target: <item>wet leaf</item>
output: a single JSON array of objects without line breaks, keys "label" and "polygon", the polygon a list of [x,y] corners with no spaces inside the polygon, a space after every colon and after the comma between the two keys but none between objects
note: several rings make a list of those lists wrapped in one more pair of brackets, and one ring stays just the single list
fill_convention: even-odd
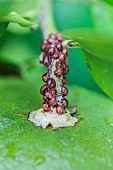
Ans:
[{"label": "wet leaf", "polygon": [[26,165],[26,169],[54,169],[71,170],[75,168],[87,170],[87,169],[98,170],[106,168],[106,169],[113,168],[112,160],[113,160],[112,150],[111,150],[113,142],[112,127],[107,124],[105,120],[108,116],[112,117],[113,103],[110,99],[103,95],[98,93],[94,92],[78,87],[72,86],[68,86],[70,92],[68,97],[71,106],[77,105],[77,115],[79,118],[79,123],[74,126],[75,127],[61,129],[54,131],[50,128],[46,129],[42,129],[35,126],[27,120],[29,112],[37,109],[41,107],[42,97],[38,93],[38,84],[36,89],[33,84],[31,85],[27,82],[20,79],[10,78],[5,79],[1,77],[0,82],[0,129],[0,149],[1,153],[0,166],[1,169],[13,169],[14,166],[16,170],[20,169],[24,169]]}]

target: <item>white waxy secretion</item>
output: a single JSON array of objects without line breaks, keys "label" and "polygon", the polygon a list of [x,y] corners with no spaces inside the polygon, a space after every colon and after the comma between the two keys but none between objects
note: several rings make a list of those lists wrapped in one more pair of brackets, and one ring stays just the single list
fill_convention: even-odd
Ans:
[{"label": "white waxy secretion", "polygon": [[54,109],[52,113],[48,112],[44,112],[42,108],[41,109],[34,111],[30,113],[29,118],[28,120],[32,122],[37,126],[44,128],[48,127],[50,125],[54,128],[52,129],[56,129],[62,127],[68,127],[76,125],[74,124],[78,122],[78,119],[76,117],[72,117],[70,114],[70,112],[67,108],[64,114],[59,115],[56,113],[56,109]]}]

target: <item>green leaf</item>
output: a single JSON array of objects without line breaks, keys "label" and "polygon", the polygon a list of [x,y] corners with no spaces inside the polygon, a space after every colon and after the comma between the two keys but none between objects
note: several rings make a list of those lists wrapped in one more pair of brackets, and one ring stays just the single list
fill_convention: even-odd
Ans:
[{"label": "green leaf", "polygon": [[113,77],[112,79],[113,75],[113,59],[112,62],[105,60],[100,59],[98,58],[94,55],[89,53],[84,50],[83,49],[83,54],[85,59],[87,63],[87,65],[89,69],[91,74],[97,83],[103,90],[105,93],[113,99]]},{"label": "green leaf", "polygon": [[0,38],[2,35],[5,31],[8,25],[8,22],[3,22],[5,23],[0,23]]},{"label": "green leaf", "polygon": [[109,0],[102,0],[105,2],[113,6],[113,1]]},{"label": "green leaf", "polygon": [[11,63],[19,66],[20,65],[24,63],[28,60],[32,60],[32,59],[37,57],[35,55],[36,53],[34,49],[32,44],[30,44],[28,40],[23,37],[17,36],[16,37],[12,37],[8,39],[7,40],[3,45],[2,43],[2,46],[0,50],[1,58],[1,60],[7,63]]},{"label": "green leaf", "polygon": [[33,23],[32,22],[27,20],[28,19],[23,19],[25,18],[19,15],[19,14],[15,12],[13,12],[9,13],[9,14],[5,16],[1,16],[0,18],[0,22],[9,22],[18,23],[20,25],[24,27],[29,27],[35,24]]},{"label": "green leaf", "polygon": [[65,31],[64,34],[66,36],[69,38],[72,38],[80,45],[84,52],[86,62],[89,66],[89,70],[90,70],[93,77],[98,84],[103,90],[105,92],[113,99],[113,89],[112,91],[113,85],[113,81],[112,77],[113,71],[113,34],[107,34],[102,32],[100,33],[96,31],[89,29],[84,30],[86,29],[80,30],[73,30]]},{"label": "green leaf", "polygon": [[[58,2],[55,3],[53,7],[54,10],[55,22],[59,31],[65,30],[68,29],[72,29],[73,27],[77,28],[86,27],[90,27],[90,28],[94,25],[92,20],[91,9],[91,5],[88,1],[88,3],[84,2],[83,3],[79,0],[80,1],[76,0],[78,1],[72,0],[67,0],[67,2],[63,0],[63,1],[58,3]],[[62,10],[63,8],[63,12]],[[83,17],[80,17],[81,16]]]},{"label": "green leaf", "polygon": [[5,15],[6,15],[12,11],[15,11],[20,14],[25,14],[32,10],[36,9],[38,13],[39,9],[40,11],[40,6],[41,0],[35,1],[37,0],[28,0],[26,5],[26,1],[20,0],[15,0],[17,1],[13,0],[1,0],[0,3],[0,14]]},{"label": "green leaf", "polygon": [[93,3],[91,8],[92,14],[92,18],[94,25],[96,28],[97,29],[101,31],[103,29],[107,32],[105,33],[113,32],[112,30],[113,26],[113,7],[103,2],[99,3],[100,2],[96,3]]},{"label": "green leaf", "polygon": [[82,29],[74,29],[68,30],[63,32],[64,36],[74,40],[76,42],[86,51],[89,53],[96,55],[97,58],[103,59],[111,61],[113,61],[113,49],[112,51],[113,43],[113,30],[110,34],[103,31],[105,30],[101,30],[101,32],[99,32],[99,31],[95,29],[84,28]]},{"label": "green leaf", "polygon": [[41,105],[42,96],[37,95],[37,89],[34,88],[33,84],[31,85],[27,82],[20,79],[8,79],[1,78],[0,81],[0,147],[1,145],[0,151],[0,169],[13,169],[14,166],[16,170],[25,169],[25,166],[27,170],[36,169],[50,169],[59,170],[57,169],[66,170],[78,169],[82,170],[82,169],[86,170],[90,169],[94,170],[107,169],[113,169],[112,161],[113,159],[113,155],[111,150],[113,141],[112,126],[109,126],[105,121],[108,116],[113,116],[112,109],[113,111],[113,102],[108,98],[95,92],[90,91],[82,88],[73,86],[69,86],[69,90],[70,92],[68,98],[71,105],[77,105],[78,111],[77,113],[79,118],[80,122],[73,127],[69,128],[60,129],[56,131],[52,131],[50,127],[47,129],[42,129],[33,125],[32,123],[27,120],[29,112],[38,109]]}]

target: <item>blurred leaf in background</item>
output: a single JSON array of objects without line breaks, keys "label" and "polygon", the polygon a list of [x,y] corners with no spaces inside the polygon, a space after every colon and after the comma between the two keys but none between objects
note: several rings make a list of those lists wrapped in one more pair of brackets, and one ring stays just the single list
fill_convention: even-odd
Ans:
[{"label": "blurred leaf in background", "polygon": [[[85,58],[87,64],[92,75],[94,79],[101,88],[106,93],[113,99],[113,90],[112,92],[113,84],[112,76],[113,74],[113,49],[112,51],[113,45],[113,10],[112,6],[106,5],[103,3],[99,4],[101,3],[95,2],[97,3],[92,4],[92,11],[94,22],[94,29],[90,29],[86,28],[82,29],[76,29],[72,30],[64,31],[64,35],[71,39],[72,38],[77,42],[78,42],[80,46],[83,50],[83,55]],[[104,21],[103,19],[104,17]]]},{"label": "blurred leaf in background", "polygon": [[[87,27],[91,28],[94,26],[91,13],[91,4],[89,3],[83,3],[81,2],[73,3],[70,1],[66,2],[55,1],[53,5],[53,11],[56,25],[59,31],[72,28],[78,28]],[[13,57],[17,55],[16,50],[13,50],[13,45],[11,46],[6,48],[7,41],[9,42],[13,41],[14,42],[15,40],[15,47],[17,42],[18,45],[18,35],[20,38],[21,36],[22,45],[24,49],[24,42],[25,44],[25,48],[30,48],[30,50],[26,50],[29,51],[33,48],[31,56],[31,59],[38,56],[40,53],[40,49],[39,51],[40,45],[41,40],[42,42],[42,38],[39,30],[37,31],[32,32],[29,28],[23,30],[23,28],[16,24],[11,23],[8,27],[7,31],[9,32],[5,34],[4,35],[1,40],[2,43],[1,48],[2,57],[2,61],[9,62],[8,59],[11,56],[10,62],[14,63],[15,59],[17,61],[16,56],[14,60]],[[69,76],[68,74],[69,82],[70,83],[76,83],[86,87],[91,88],[98,90],[100,89],[98,87],[92,78],[88,70],[82,55],[81,50],[82,49],[75,49],[77,50],[70,49],[69,61],[70,71]],[[8,6],[8,12],[11,12],[11,10],[15,10],[17,12],[24,15],[27,10],[30,11],[31,9],[33,10],[33,7],[32,7],[34,3],[33,2],[31,6],[29,5],[30,1],[27,8],[26,6],[24,11],[23,9],[24,9],[23,1],[16,3],[12,1],[12,5]],[[24,54],[21,50],[21,46],[20,48],[17,44],[17,48],[21,51],[21,55],[19,58],[23,59],[23,62],[21,59],[21,62],[25,63]],[[32,71],[32,76],[30,77],[35,77],[36,73],[34,70],[34,74]],[[14,51],[13,52],[13,56],[12,54],[10,55],[10,51]],[[21,67],[19,62],[15,64],[19,65]],[[30,43],[33,44],[31,48]],[[19,7],[23,6],[23,8],[22,9]],[[78,17],[81,15],[83,17]],[[8,52],[7,48],[10,50]],[[35,7],[34,9],[36,9],[36,5]],[[63,9],[63,13],[62,11],[61,9]],[[34,57],[34,53],[35,51],[35,55]],[[7,57],[6,53],[8,53]],[[38,8],[39,8],[40,4],[39,7],[37,4]],[[28,76],[27,79],[29,79]],[[6,3],[5,4],[7,7]],[[29,54],[28,57],[29,59]],[[7,58],[8,60],[5,59]]]},{"label": "blurred leaf in background", "polygon": [[113,1],[109,0],[102,0],[109,4],[113,6]]},{"label": "blurred leaf in background", "polygon": [[[53,11],[54,15],[55,23],[59,31],[63,31],[68,29],[79,28],[95,28],[101,32],[104,23],[104,32],[112,32],[112,24],[113,26],[112,17],[112,8],[113,7],[102,1],[96,1],[94,2],[90,1],[86,1],[80,0],[82,1],[54,1],[53,6]],[[37,82],[36,78],[36,71],[31,73],[31,66],[26,66],[27,70],[23,69],[23,65],[27,65],[31,61],[37,58],[37,64],[38,62],[38,57],[40,53],[40,44],[42,40],[41,33],[39,29],[37,31],[33,31],[29,28],[23,28],[16,24],[10,23],[6,32],[1,39],[1,45],[0,49],[1,53],[0,60],[1,63],[8,63],[16,65],[19,69],[22,77],[26,78],[31,81],[31,77]],[[101,91],[91,76],[87,68],[87,63],[85,63],[81,49],[70,49],[69,61],[70,71],[68,75],[69,81],[71,84],[75,83],[85,87]],[[40,7],[41,1],[35,2],[28,1],[26,6],[24,1],[2,1],[0,11],[1,9],[1,22],[5,16],[10,16],[12,11],[16,11],[16,18],[20,13],[21,23],[25,18],[25,22],[29,22],[29,20],[36,21],[38,16],[40,12]],[[3,27],[7,27],[6,22],[1,28]],[[32,74],[32,76],[26,76],[24,75]],[[17,18],[17,23],[19,22]],[[7,4],[10,2],[10,5]],[[28,71],[28,74],[25,73]],[[37,67],[38,70],[38,64]],[[63,13],[62,11],[63,8]],[[104,21],[103,19],[104,16]],[[3,31],[4,33],[4,28]],[[36,68],[36,63],[35,66]]]}]

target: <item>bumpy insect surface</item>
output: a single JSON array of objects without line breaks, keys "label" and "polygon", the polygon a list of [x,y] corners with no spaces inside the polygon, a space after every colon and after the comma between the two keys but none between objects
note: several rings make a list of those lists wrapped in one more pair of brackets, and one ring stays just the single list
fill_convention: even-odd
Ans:
[{"label": "bumpy insect surface", "polygon": [[40,92],[43,96],[44,101],[42,105],[44,111],[47,112],[52,112],[52,111],[55,107],[58,114],[62,114],[64,110],[64,109],[68,107],[68,103],[67,99],[63,98],[68,94],[68,90],[65,86],[65,83],[66,85],[68,81],[66,77],[64,76],[69,72],[69,68],[67,64],[68,62],[67,58],[68,54],[68,52],[66,48],[62,46],[63,39],[61,34],[59,33],[55,34],[50,34],[48,38],[49,39],[44,40],[41,46],[41,50],[44,52],[43,59],[43,63],[47,68],[47,73],[45,73],[42,77],[43,80],[46,84],[41,87]]}]

